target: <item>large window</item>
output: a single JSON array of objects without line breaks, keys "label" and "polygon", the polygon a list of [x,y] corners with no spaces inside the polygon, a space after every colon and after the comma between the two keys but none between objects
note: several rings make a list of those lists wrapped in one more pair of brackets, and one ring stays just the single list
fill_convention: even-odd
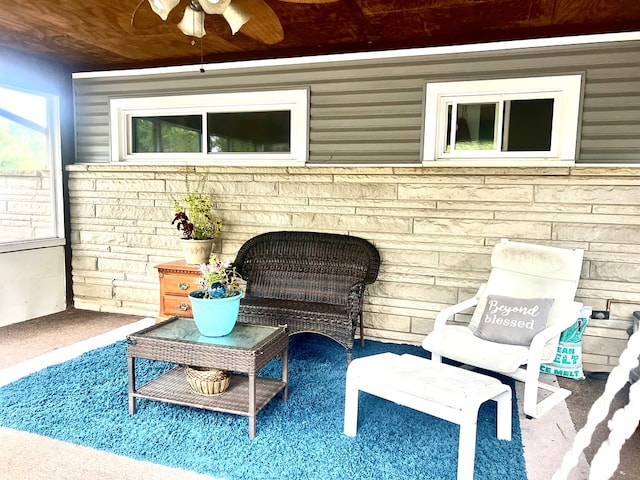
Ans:
[{"label": "large window", "polygon": [[0,252],[25,248],[27,243],[31,246],[46,246],[62,244],[64,235],[62,210],[60,142],[59,133],[58,98],[53,96],[19,90],[0,85]]},{"label": "large window", "polygon": [[424,141],[423,161],[428,162],[436,160],[450,163],[456,161],[481,162],[538,163],[546,161],[575,161],[581,86],[581,75],[569,75],[549,77],[453,82],[428,84],[426,88]]},{"label": "large window", "polygon": [[308,153],[308,89],[255,92],[241,92],[177,96],[113,99],[110,104],[111,114],[112,161],[167,163],[184,162],[230,165],[253,165],[305,164]]}]

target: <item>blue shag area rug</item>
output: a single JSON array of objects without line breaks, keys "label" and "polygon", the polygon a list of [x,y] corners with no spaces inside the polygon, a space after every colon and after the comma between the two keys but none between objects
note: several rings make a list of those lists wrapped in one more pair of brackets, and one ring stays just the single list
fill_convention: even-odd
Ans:
[{"label": "blue shag area rug", "polygon": [[[346,351],[336,343],[320,335],[300,334],[290,338],[289,363],[289,400],[284,402],[279,394],[257,415],[257,437],[249,440],[247,417],[137,399],[138,411],[133,417],[128,414],[127,391],[126,343],[122,341],[90,352],[59,365],[52,366],[0,388],[0,422],[3,426],[35,433],[133,458],[231,480],[330,479],[399,479],[452,480],[456,478],[459,429],[456,425],[360,392],[359,429],[355,439],[342,434],[346,361]],[[475,472],[475,480],[509,479],[527,480],[517,408],[513,411],[513,441],[496,440],[496,408],[494,402],[486,402],[479,411]],[[367,340],[364,347],[355,341],[354,358],[390,351],[429,357],[420,347],[390,344]],[[136,364],[138,385],[168,369],[171,365],[137,359]],[[260,372],[263,376],[280,377],[281,359],[275,359]]]}]

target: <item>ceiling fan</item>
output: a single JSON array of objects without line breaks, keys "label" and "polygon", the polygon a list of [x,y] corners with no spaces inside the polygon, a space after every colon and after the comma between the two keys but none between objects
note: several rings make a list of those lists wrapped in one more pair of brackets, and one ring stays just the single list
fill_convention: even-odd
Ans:
[{"label": "ceiling fan", "polygon": [[[188,0],[182,19],[176,26],[184,35],[200,38],[206,35],[205,26],[206,15],[221,15],[226,21],[234,35],[239,31],[252,38],[266,44],[274,44],[284,40],[284,33],[280,21],[269,5],[263,0]],[[168,19],[172,10],[180,4],[182,0],[140,0],[132,15],[131,23],[134,28],[146,28],[153,25],[159,17],[164,21]],[[339,0],[278,0],[282,2],[302,4],[325,4],[337,2]]]}]

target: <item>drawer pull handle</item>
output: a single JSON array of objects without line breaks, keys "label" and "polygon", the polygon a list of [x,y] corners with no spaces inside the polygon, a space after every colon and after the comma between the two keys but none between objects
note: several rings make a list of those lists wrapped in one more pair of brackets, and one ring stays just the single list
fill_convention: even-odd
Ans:
[{"label": "drawer pull handle", "polygon": [[178,285],[178,287],[182,290],[188,290],[190,288],[190,284],[185,282],[180,282]]},{"label": "drawer pull handle", "polygon": [[190,307],[188,304],[182,303],[178,305],[179,310],[183,311],[188,311]]}]

